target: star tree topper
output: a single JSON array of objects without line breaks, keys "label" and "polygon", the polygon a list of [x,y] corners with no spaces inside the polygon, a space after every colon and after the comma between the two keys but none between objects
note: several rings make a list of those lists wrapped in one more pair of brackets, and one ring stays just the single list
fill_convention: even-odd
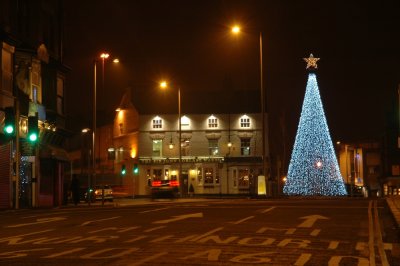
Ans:
[{"label": "star tree topper", "polygon": [[310,54],[309,58],[303,58],[304,60],[307,64],[306,69],[310,69],[309,68],[313,69],[317,69],[317,61],[321,58],[316,58],[312,55],[314,54]]}]

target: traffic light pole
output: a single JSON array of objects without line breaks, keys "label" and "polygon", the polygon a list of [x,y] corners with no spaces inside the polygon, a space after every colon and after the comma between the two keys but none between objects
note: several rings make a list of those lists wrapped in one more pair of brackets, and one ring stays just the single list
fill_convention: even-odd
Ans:
[{"label": "traffic light pole", "polygon": [[15,157],[15,203],[15,209],[19,209],[19,193],[20,173],[20,152],[19,145],[20,147],[19,134],[19,118],[20,116],[19,103],[18,99],[15,99],[15,108],[16,112],[15,119],[15,144],[16,148]]}]

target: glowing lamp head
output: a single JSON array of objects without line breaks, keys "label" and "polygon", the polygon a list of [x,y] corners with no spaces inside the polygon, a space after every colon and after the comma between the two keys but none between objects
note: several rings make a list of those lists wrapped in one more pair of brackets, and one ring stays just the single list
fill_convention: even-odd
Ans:
[{"label": "glowing lamp head", "polygon": [[237,25],[236,25],[232,27],[231,32],[234,34],[239,34],[240,32],[240,27]]},{"label": "glowing lamp head", "polygon": [[317,161],[316,163],[316,167],[319,168],[323,167],[322,166],[322,162],[321,161]]},{"label": "glowing lamp head", "polygon": [[167,88],[168,85],[166,81],[161,81],[160,84],[160,88],[164,89]]},{"label": "glowing lamp head", "polygon": [[110,55],[107,53],[103,53],[99,56],[103,59],[105,59],[109,58]]}]

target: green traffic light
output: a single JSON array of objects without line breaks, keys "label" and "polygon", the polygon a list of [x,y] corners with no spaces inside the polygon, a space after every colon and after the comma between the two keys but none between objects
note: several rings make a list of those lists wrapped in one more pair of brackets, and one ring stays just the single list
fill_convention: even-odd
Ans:
[{"label": "green traffic light", "polygon": [[125,175],[126,174],[126,170],[124,168],[121,172],[122,175]]},{"label": "green traffic light", "polygon": [[134,170],[134,174],[138,174],[139,170],[140,169],[136,168]]},{"label": "green traffic light", "polygon": [[37,141],[37,134],[34,133],[29,135],[29,139],[32,143],[33,142]]},{"label": "green traffic light", "polygon": [[6,127],[5,125],[4,131],[8,134],[12,134],[14,131],[14,127],[11,125],[7,125]]}]

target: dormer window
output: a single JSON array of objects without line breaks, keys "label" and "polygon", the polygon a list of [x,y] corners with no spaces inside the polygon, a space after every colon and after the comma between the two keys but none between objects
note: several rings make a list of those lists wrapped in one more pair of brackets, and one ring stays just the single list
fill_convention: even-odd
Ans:
[{"label": "dormer window", "polygon": [[155,129],[162,129],[162,120],[161,118],[157,116],[157,117],[154,118],[152,122],[152,128]]},{"label": "dormer window", "polygon": [[218,119],[212,115],[212,117],[211,115],[208,119],[208,128],[217,128],[218,126]]},{"label": "dormer window", "polygon": [[245,115],[241,117],[240,120],[240,127],[243,128],[250,128],[250,118],[246,115]]}]

